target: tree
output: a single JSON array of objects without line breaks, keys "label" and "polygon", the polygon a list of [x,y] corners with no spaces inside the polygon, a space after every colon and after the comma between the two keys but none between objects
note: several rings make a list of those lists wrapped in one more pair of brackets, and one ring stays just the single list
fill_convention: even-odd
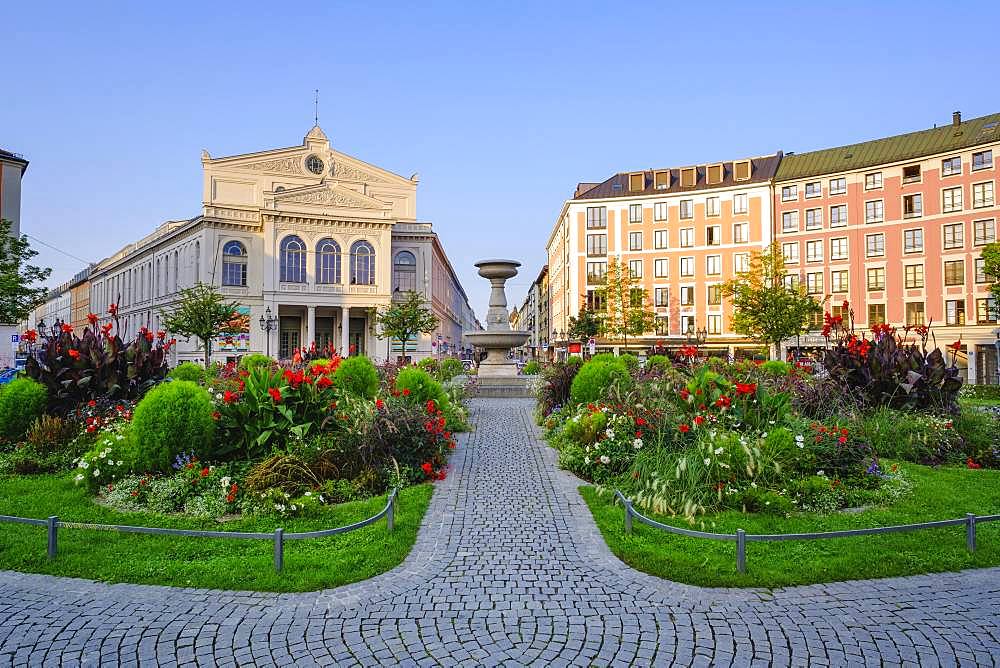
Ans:
[{"label": "tree", "polygon": [[603,324],[600,313],[584,304],[576,317],[571,317],[569,321],[567,335],[568,338],[582,341],[598,336],[601,332]]},{"label": "tree", "polygon": [[11,222],[5,219],[0,219],[0,323],[17,324],[27,319],[33,309],[45,301],[48,289],[42,286],[32,287],[50,277],[51,269],[27,264],[29,260],[37,255],[37,251],[31,249],[26,236],[16,237],[11,235]]},{"label": "tree", "polygon": [[414,291],[408,291],[403,301],[394,301],[378,314],[376,318],[382,329],[384,337],[394,337],[400,339],[402,346],[402,358],[406,360],[406,349],[407,343],[411,337],[418,333],[431,333],[438,325],[439,320],[427,306],[425,301],[421,295]]},{"label": "tree", "polygon": [[992,314],[994,318],[1000,319],[1000,243],[992,243],[983,248],[981,255],[984,261],[984,274],[994,281],[990,288],[991,295],[994,301],[993,313]]},{"label": "tree", "polygon": [[802,286],[786,286],[784,258],[777,244],[772,244],[763,252],[754,252],[751,257],[749,269],[721,286],[723,297],[733,300],[734,313],[731,325],[734,331],[777,350],[780,342],[801,332],[809,321],[811,315],[823,311],[820,303],[806,293]]},{"label": "tree", "polygon": [[163,327],[171,333],[187,337],[193,336],[201,340],[204,350],[204,362],[207,369],[210,363],[212,340],[220,335],[244,331],[245,324],[238,311],[238,304],[234,302],[225,302],[223,295],[213,286],[198,282],[194,287],[182,289],[178,303],[163,313],[164,318]]},{"label": "tree", "polygon": [[647,293],[640,285],[640,280],[632,274],[627,265],[615,258],[609,260],[605,277],[605,304],[604,329],[610,336],[623,338],[625,350],[628,350],[628,335],[639,336],[653,329],[655,315],[649,308],[649,301]]}]

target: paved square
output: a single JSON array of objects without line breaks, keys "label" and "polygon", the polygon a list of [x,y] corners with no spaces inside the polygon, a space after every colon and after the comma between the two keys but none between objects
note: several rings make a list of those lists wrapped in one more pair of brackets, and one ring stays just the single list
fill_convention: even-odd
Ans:
[{"label": "paved square", "polygon": [[667,582],[631,570],[610,554],[576,488],[580,482],[555,468],[555,454],[540,441],[530,416],[534,401],[521,399],[473,400],[474,433],[461,436],[450,477],[438,486],[412,553],[400,567],[374,579],[329,591],[305,594],[268,594],[109,584],[8,572],[0,573],[0,665],[167,665],[556,666],[987,665],[1000,665],[1000,569],[799,587],[770,591],[701,588]]}]

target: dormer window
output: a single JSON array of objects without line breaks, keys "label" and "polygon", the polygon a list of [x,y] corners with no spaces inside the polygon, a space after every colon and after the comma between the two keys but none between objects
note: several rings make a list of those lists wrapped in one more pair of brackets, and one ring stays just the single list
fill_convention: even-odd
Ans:
[{"label": "dormer window", "polygon": [[697,177],[696,167],[687,168],[681,169],[681,187],[693,187],[696,185]]},{"label": "dormer window", "polygon": [[743,161],[734,162],[733,166],[734,172],[734,177],[736,181],[741,181],[750,180],[752,173],[751,163],[748,159]]},{"label": "dormer window", "polygon": [[919,182],[921,179],[921,168],[919,164],[903,167],[903,183],[910,183]]},{"label": "dormer window", "polygon": [[723,167],[720,163],[716,165],[709,165],[706,170],[706,180],[709,185],[721,183],[723,179]]},{"label": "dormer window", "polygon": [[658,190],[665,190],[669,188],[670,184],[670,172],[666,170],[655,172],[654,179],[654,187]]},{"label": "dormer window", "polygon": [[643,173],[634,173],[629,175],[629,190],[632,192],[637,192],[645,189],[645,178]]}]

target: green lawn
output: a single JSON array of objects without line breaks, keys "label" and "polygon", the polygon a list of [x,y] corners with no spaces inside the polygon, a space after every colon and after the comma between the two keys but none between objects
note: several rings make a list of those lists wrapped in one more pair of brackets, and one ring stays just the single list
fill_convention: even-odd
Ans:
[{"label": "green lawn", "polygon": [[[579,488],[610,548],[622,561],[637,569],[672,581],[707,586],[771,587],[977,568],[1000,565],[1000,521],[977,525],[978,547],[973,555],[966,551],[964,525],[913,532],[811,541],[747,542],[745,575],[736,572],[735,543],[678,536],[635,522],[633,535],[623,532],[624,510],[608,495],[599,495],[594,488],[586,486]],[[798,533],[894,525],[962,517],[968,512],[984,515],[1000,513],[1000,471],[952,467],[936,469],[910,464],[902,464],[913,483],[913,493],[891,507],[873,509],[857,514],[805,514],[789,518],[729,512],[703,518],[704,526],[693,527],[719,533],[733,533],[740,527],[748,533]],[[682,518],[652,517],[667,524],[691,528]]]},{"label": "green lawn", "polygon": [[[367,579],[399,565],[410,551],[433,491],[430,483],[402,490],[399,496],[394,533],[388,534],[384,520],[353,532],[322,539],[285,541],[284,570],[280,575],[273,570],[273,541],[158,536],[63,528],[59,529],[58,556],[50,562],[46,556],[46,528],[0,522],[0,569],[76,577],[112,582],[127,582],[189,587],[285,592],[319,590]],[[233,531],[270,532],[280,525],[287,533],[337,527],[372,516],[384,508],[386,496],[329,508],[321,517],[294,520],[240,519],[221,524],[215,521],[141,513],[121,513],[95,504],[83,489],[75,486],[68,474],[0,478],[0,514],[36,518],[58,515],[62,521],[71,521]]]}]

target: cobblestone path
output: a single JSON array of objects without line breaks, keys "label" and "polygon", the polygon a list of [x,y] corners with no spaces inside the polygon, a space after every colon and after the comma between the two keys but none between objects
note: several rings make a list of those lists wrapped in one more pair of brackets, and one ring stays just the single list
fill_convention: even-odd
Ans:
[{"label": "cobblestone path", "polygon": [[1000,569],[762,591],[707,589],[670,583],[629,570],[609,553],[576,489],[577,481],[555,469],[554,454],[537,441],[529,400],[474,400],[475,432],[463,438],[453,460],[453,473],[437,489],[413,552],[398,569],[368,581],[324,592],[284,595],[103,584],[44,576],[0,572],[0,665],[369,665],[707,666],[712,665],[1000,665]]}]

